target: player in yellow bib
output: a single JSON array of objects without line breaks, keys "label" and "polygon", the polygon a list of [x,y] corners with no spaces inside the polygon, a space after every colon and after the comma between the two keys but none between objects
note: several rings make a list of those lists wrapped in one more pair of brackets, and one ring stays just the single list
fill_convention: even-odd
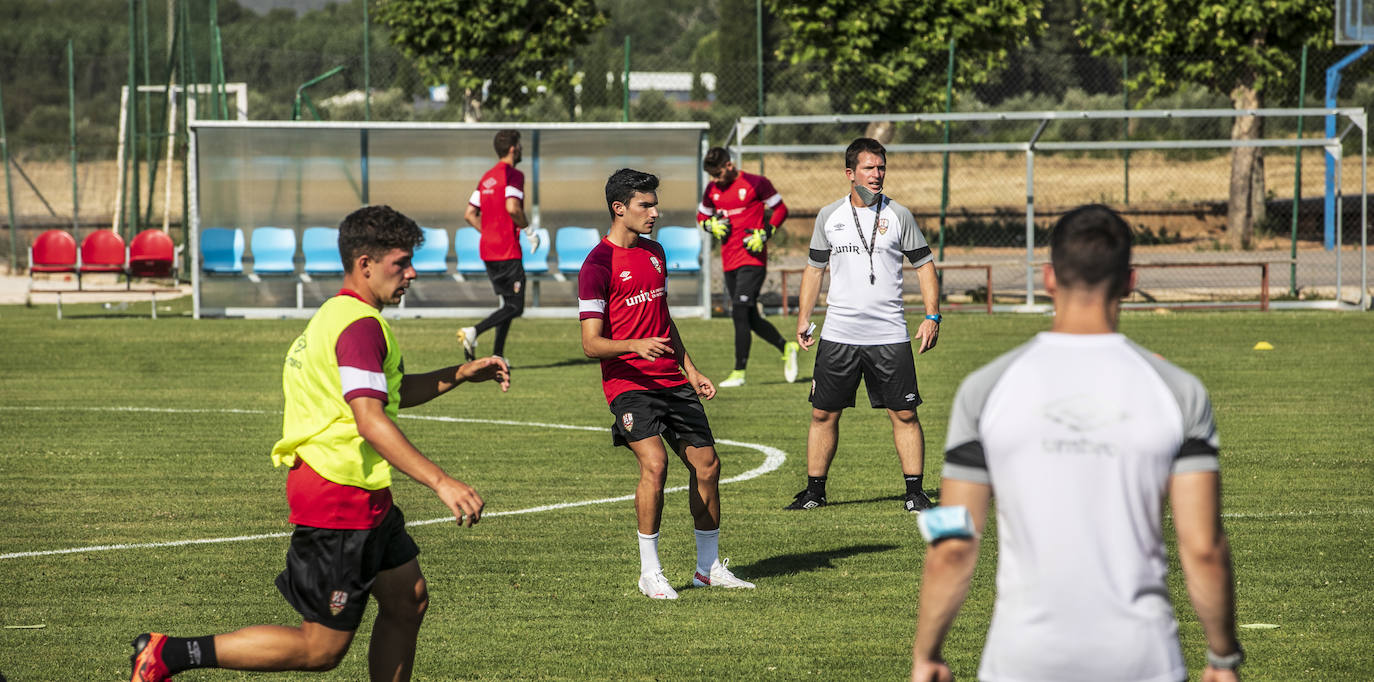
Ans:
[{"label": "player in yellow bib", "polygon": [[416,274],[410,258],[424,236],[414,221],[386,206],[368,206],[349,214],[340,225],[339,249],[345,264],[344,288],[321,306],[287,353],[283,370],[284,411],[283,435],[270,454],[275,465],[289,467],[286,490],[293,532],[285,569],[276,579],[277,588],[302,617],[301,626],[256,625],[225,634],[186,638],[147,632],[134,639],[132,682],[158,682],[184,670],[213,667],[257,671],[330,670],[342,660],[361,622],[369,595],[379,603],[369,651],[369,675],[372,680],[409,680],[418,632],[428,602],[427,587],[417,560],[418,548],[405,530],[404,518],[390,497],[391,470],[396,468],[434,490],[462,526],[478,522],[485,502],[471,487],[446,473],[412,444],[395,423],[398,408],[422,404],[464,382],[497,381],[503,391],[509,389],[509,370],[503,358],[492,356],[423,374],[406,374],[393,334],[380,312],[385,305],[398,303]]}]

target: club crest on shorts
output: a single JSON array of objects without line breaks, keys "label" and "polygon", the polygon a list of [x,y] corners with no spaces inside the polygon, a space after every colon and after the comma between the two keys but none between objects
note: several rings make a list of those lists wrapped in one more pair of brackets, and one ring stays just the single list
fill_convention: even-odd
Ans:
[{"label": "club crest on shorts", "polygon": [[659,260],[656,256],[650,255],[649,259],[652,265],[658,273],[662,274],[663,270],[661,264]]},{"label": "club crest on shorts", "polygon": [[888,230],[888,219],[880,219],[878,223],[878,233],[884,235],[885,235]]},{"label": "club crest on shorts", "polygon": [[347,592],[340,590],[335,590],[331,593],[330,602],[330,614],[335,616],[339,615],[347,603],[348,597]]},{"label": "club crest on shorts", "polygon": [[621,420],[622,425],[626,432],[628,433],[632,431],[634,424],[634,419],[633,414],[628,412],[622,415]]},{"label": "club crest on shorts", "polygon": [[518,294],[521,290],[522,286],[522,281],[516,281],[513,285],[513,291]]}]

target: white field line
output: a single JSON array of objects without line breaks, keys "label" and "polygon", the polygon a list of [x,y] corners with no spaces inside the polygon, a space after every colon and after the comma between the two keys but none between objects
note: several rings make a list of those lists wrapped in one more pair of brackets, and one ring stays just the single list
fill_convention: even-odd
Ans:
[{"label": "white field line", "polygon": [[[0,554],[0,560],[42,556],[121,550],[172,547],[202,544],[214,544],[288,537],[290,532],[273,533],[160,542],[103,545]],[[120,412],[195,413],[274,414],[262,410],[120,407],[74,407],[68,408],[14,407],[0,406],[0,411],[97,411]],[[735,476],[720,480],[721,485],[749,480],[777,470],[786,461],[786,453],[779,449],[764,445],[717,438],[717,443],[757,450],[765,455],[764,462],[755,468]],[[457,423],[476,423],[587,431],[605,431],[607,427],[597,427],[550,423],[413,415],[402,414],[402,418]],[[483,513],[483,518],[528,514],[577,507],[633,500],[632,495],[559,503],[516,510]],[[406,526],[417,526],[456,521],[450,516],[407,522]],[[687,486],[666,487],[664,493],[685,491]]]}]

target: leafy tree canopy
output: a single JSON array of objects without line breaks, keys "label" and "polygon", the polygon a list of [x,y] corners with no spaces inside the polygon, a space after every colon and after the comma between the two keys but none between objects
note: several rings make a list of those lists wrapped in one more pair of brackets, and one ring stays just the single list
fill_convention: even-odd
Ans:
[{"label": "leafy tree canopy", "polygon": [[1329,49],[1333,36],[1333,3],[1329,0],[1173,0],[1082,0],[1083,16],[1075,30],[1081,41],[1097,54],[1168,57],[1192,56],[1166,71],[1161,60],[1153,60],[1132,79],[1132,86],[1145,89],[1147,95],[1163,94],[1190,80],[1228,94],[1239,86],[1261,92],[1269,81],[1297,73],[1296,51],[1304,45]]},{"label": "leafy tree canopy", "polygon": [[472,94],[489,87],[487,101],[503,112],[515,114],[532,99],[541,85],[559,93],[571,89],[574,71],[568,66],[577,46],[587,44],[590,37],[608,21],[592,0],[479,0],[457,3],[446,0],[381,0],[377,5],[377,18],[389,27],[391,40],[431,84],[446,84]]},{"label": "leafy tree canopy", "polygon": [[790,31],[780,42],[778,55],[794,64],[814,63],[819,67],[808,71],[812,80],[831,91],[834,108],[852,113],[929,111],[943,104],[949,41],[955,39],[960,56],[956,76],[956,87],[966,87],[986,80],[989,74],[1003,64],[1009,49],[1019,48],[1044,29],[1041,19],[1042,0],[819,0],[803,3],[767,0],[771,11]]}]

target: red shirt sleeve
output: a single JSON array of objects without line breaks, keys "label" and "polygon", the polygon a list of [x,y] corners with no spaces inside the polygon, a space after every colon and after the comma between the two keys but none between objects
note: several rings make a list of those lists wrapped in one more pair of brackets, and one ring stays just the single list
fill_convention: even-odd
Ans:
[{"label": "red shirt sleeve", "polygon": [[358,397],[373,397],[381,400],[385,403],[388,399],[387,383],[383,364],[386,354],[387,345],[379,321],[372,317],[364,317],[352,323],[340,334],[335,349],[345,401]]},{"label": "red shirt sleeve", "polygon": [[578,280],[579,320],[598,318],[606,320],[610,286],[610,251],[603,243],[594,248],[588,255],[579,271]]},{"label": "red shirt sleeve", "polygon": [[769,179],[763,176],[758,176],[758,181],[755,187],[755,195],[764,205],[766,209],[770,209],[772,212],[767,222],[775,228],[783,224],[788,214],[788,210],[779,193],[774,187]]},{"label": "red shirt sleeve", "polygon": [[708,182],[702,198],[697,210],[697,222],[701,223],[715,214],[716,207],[712,198],[712,190],[715,185],[715,182]]}]

